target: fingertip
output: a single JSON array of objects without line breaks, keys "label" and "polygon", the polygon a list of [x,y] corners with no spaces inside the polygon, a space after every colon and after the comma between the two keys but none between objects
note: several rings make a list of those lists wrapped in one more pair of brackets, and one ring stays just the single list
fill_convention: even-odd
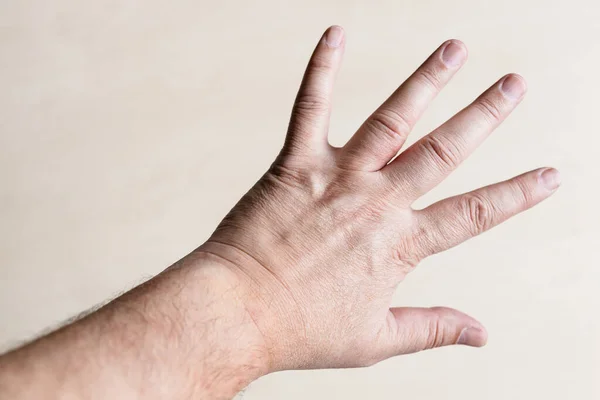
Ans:
[{"label": "fingertip", "polygon": [[508,77],[514,78],[520,80],[522,84],[526,87],[527,86],[527,82],[525,78],[521,75],[513,72],[514,73],[511,73],[507,74],[507,78]]},{"label": "fingertip", "polygon": [[455,68],[462,65],[466,60],[468,56],[468,51],[466,45],[461,41],[457,39],[450,39],[442,44],[441,59],[445,66],[449,68]]},{"label": "fingertip", "polygon": [[474,347],[483,347],[487,342],[488,336],[487,332],[483,326],[479,325],[475,326],[471,326],[463,328],[455,344],[464,345]]},{"label": "fingertip", "polygon": [[445,43],[446,44],[452,43],[463,48],[465,52],[468,52],[468,49],[465,43],[459,39],[453,38],[452,39],[448,39]]},{"label": "fingertip", "polygon": [[560,172],[556,169],[551,167],[545,167],[547,168],[542,168],[537,171],[537,175],[538,183],[542,185],[545,189],[552,192],[558,189],[562,183],[561,178]]},{"label": "fingertip", "polygon": [[510,73],[501,78],[499,87],[501,92],[510,99],[514,100],[518,100],[522,98],[528,90],[526,80],[520,75],[516,73]]},{"label": "fingertip", "polygon": [[331,25],[325,32],[323,36],[323,40],[329,47],[336,48],[342,45],[345,35],[344,29],[338,25]]},{"label": "fingertip", "polygon": [[455,332],[458,331],[459,333],[454,344],[465,345],[473,347],[483,347],[487,342],[488,334],[486,328],[478,320],[463,312],[452,308],[442,307],[433,307],[432,310],[439,316],[445,316],[450,321],[454,321]]}]

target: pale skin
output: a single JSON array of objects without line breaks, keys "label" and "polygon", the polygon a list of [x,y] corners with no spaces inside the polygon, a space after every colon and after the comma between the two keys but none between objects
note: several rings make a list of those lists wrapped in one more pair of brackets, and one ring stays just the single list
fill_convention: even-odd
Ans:
[{"label": "pale skin", "polygon": [[0,357],[0,398],[23,399],[186,398],[229,399],[252,381],[271,372],[291,369],[365,367],[390,357],[448,345],[484,346],[488,337],[485,328],[475,319],[454,309],[391,307],[391,298],[401,281],[426,257],[445,250],[479,234],[549,197],[560,186],[558,171],[543,167],[480,189],[443,200],[417,211],[411,204],[446,178],[508,115],[524,97],[526,86],[523,78],[512,73],[501,78],[471,104],[408,148],[402,148],[407,136],[431,100],[463,65],[468,55],[464,44],[454,39],[444,43],[375,111],[341,149],[327,143],[333,85],[345,46],[344,30],[334,26],[325,31],[312,56],[296,99],[284,147],[270,169],[230,212],[206,243],[155,278],[78,321]]}]

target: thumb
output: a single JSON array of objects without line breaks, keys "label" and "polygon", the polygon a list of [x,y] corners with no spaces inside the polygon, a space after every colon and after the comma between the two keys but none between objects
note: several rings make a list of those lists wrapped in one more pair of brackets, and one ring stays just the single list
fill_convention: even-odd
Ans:
[{"label": "thumb", "polygon": [[439,307],[431,308],[391,308],[388,318],[390,336],[389,345],[389,356],[411,353],[443,346],[458,344],[479,347],[485,345],[487,338],[487,333],[484,327],[475,319],[459,311],[449,308]]}]

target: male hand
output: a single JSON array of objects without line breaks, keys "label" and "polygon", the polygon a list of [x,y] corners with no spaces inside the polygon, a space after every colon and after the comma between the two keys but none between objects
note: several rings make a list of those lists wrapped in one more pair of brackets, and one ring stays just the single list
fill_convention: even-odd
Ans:
[{"label": "male hand", "polygon": [[421,210],[412,209],[411,204],[442,181],[501,123],[523,98],[526,88],[523,78],[514,74],[505,75],[472,103],[439,127],[396,156],[413,127],[430,102],[467,60],[467,51],[463,43],[454,39],[443,43],[364,123],[342,149],[331,146],[327,140],[334,80],[341,62],[345,42],[343,30],[335,26],[328,29],[317,46],[309,63],[295,103],[284,148],[270,169],[229,214],[205,245],[198,249],[237,273],[245,308],[261,334],[269,372],[283,369],[367,366],[392,356],[453,344],[483,346],[488,334],[478,321],[458,311],[447,308],[390,308],[391,298],[399,283],[424,258],[447,249],[483,232],[550,196],[559,186],[559,172],[549,168],[537,169],[506,181],[443,200]]},{"label": "male hand", "polygon": [[462,111],[395,157],[428,104],[467,59],[466,47],[455,39],[442,44],[408,80],[368,118],[343,148],[333,148],[327,139],[333,82],[345,47],[342,28],[332,27],[325,33],[312,56],[296,100],[284,149],[267,173],[240,201],[204,245],[147,283],[136,288],[84,318],[0,357],[0,397],[13,399],[66,398],[230,398],[251,381],[267,373],[287,369],[367,366],[392,356],[453,344],[483,346],[488,336],[479,321],[450,308],[389,308],[397,284],[425,258],[473,237],[550,196],[560,184],[557,170],[546,168],[535,170],[501,183],[441,201],[419,211],[410,204],[441,182],[492,132],[523,98],[526,85],[521,77],[511,74],[502,78]]}]

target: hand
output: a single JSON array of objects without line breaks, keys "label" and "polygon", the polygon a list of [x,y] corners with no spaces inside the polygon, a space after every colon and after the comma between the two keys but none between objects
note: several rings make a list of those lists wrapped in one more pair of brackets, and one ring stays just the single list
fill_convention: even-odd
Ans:
[{"label": "hand", "polygon": [[270,372],[286,369],[366,366],[392,356],[450,344],[483,345],[488,334],[475,319],[449,308],[388,308],[397,285],[423,258],[463,242],[550,196],[560,183],[557,171],[549,168],[539,169],[501,183],[441,201],[422,210],[411,209],[411,203],[443,180],[510,112],[524,96],[525,82],[517,75],[506,75],[461,112],[394,158],[423,110],[466,60],[466,48],[458,41],[446,41],[381,107],[372,114],[343,148],[333,148],[327,141],[332,86],[344,49],[343,30],[334,26],[327,31],[314,52],[296,100],[284,148],[272,167],[221,223],[208,242],[163,273],[76,322],[0,357],[0,398],[230,398],[251,381]]},{"label": "hand", "polygon": [[472,103],[449,120],[395,157],[412,128],[429,103],[465,62],[468,51],[460,41],[446,41],[363,124],[343,148],[333,148],[327,141],[333,83],[344,52],[344,34],[340,27],[331,27],[319,42],[309,63],[295,103],[284,148],[272,167],[235,207],[200,250],[236,273],[246,310],[261,333],[269,372],[286,369],[367,366],[392,356],[453,344],[481,346],[486,342],[487,332],[475,319],[450,308],[389,308],[396,287],[425,257],[443,251],[485,231],[550,196],[559,186],[558,171],[548,168],[534,170],[509,180],[441,201],[421,210],[411,208],[412,203],[443,180],[501,123],[523,98],[527,87],[522,77],[512,74],[501,78]]}]

